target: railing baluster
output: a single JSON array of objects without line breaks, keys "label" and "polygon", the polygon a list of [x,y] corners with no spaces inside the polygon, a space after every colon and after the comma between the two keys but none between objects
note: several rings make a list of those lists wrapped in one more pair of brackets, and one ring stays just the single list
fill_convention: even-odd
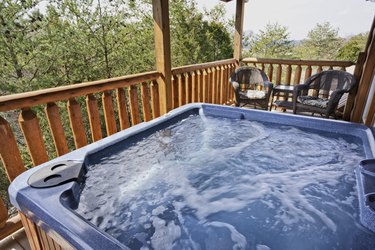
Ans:
[{"label": "railing baluster", "polygon": [[312,74],[312,69],[311,65],[308,65],[308,66],[305,71],[305,75],[304,80],[305,82]]},{"label": "railing baluster", "polygon": [[66,138],[62,124],[59,113],[59,107],[54,103],[48,103],[46,109],[45,107],[45,111],[53,139],[57,154],[59,156],[63,155],[69,152],[68,147],[66,140]]},{"label": "railing baluster", "polygon": [[316,69],[316,73],[318,73],[322,72],[323,69],[322,66],[318,66],[317,71]]},{"label": "railing baluster", "polygon": [[279,63],[277,67],[276,78],[276,84],[281,84],[282,70],[282,65],[280,64]]},{"label": "railing baluster", "polygon": [[157,81],[153,80],[151,84],[151,91],[152,105],[152,109],[153,117],[154,119],[160,116],[160,114],[159,95]]},{"label": "railing baluster", "polygon": [[293,84],[294,82],[294,85],[296,85],[300,83],[302,68],[300,65],[298,65],[295,70],[294,80]]},{"label": "railing baluster", "polygon": [[192,78],[190,74],[189,73],[185,73],[184,75],[185,79],[185,83],[186,97],[186,103],[191,103],[192,101]]},{"label": "railing baluster", "polygon": [[203,77],[202,85],[203,87],[202,91],[203,93],[203,97],[202,102],[203,102],[207,103],[208,101],[208,75],[206,69],[203,69],[202,77]]},{"label": "railing baluster", "polygon": [[220,94],[221,90],[220,85],[221,87],[220,83],[220,79],[221,71],[219,66],[218,66],[215,68],[216,72],[216,94],[215,99],[216,97],[216,102],[214,103],[219,104],[220,104]]},{"label": "railing baluster", "polygon": [[143,111],[144,121],[149,121],[153,118],[151,116],[150,103],[150,96],[148,88],[148,86],[147,82],[143,82],[141,86],[141,90],[142,102]]},{"label": "railing baluster", "polygon": [[341,67],[340,70],[342,71],[346,71],[346,68],[345,67]]},{"label": "railing baluster", "polygon": [[330,65],[329,70],[333,70],[333,66],[331,66]]},{"label": "railing baluster", "polygon": [[203,76],[200,70],[197,70],[197,75],[198,91],[198,102],[203,102]]},{"label": "railing baluster", "polygon": [[8,216],[8,212],[6,207],[4,203],[0,197],[0,230],[5,227]]},{"label": "railing baluster", "polygon": [[273,78],[273,64],[270,64],[268,70],[268,77],[270,82],[272,82]]},{"label": "railing baluster", "polygon": [[174,75],[173,74],[171,83],[172,85],[172,108],[174,109],[178,107],[179,100],[178,99],[178,80],[176,75]]},{"label": "railing baluster", "polygon": [[18,146],[14,135],[8,122],[4,118],[0,116],[0,151],[1,159],[7,174],[9,180],[12,181],[20,174],[25,170],[24,166]]},{"label": "railing baluster", "polygon": [[119,88],[116,90],[117,102],[117,106],[119,115],[120,125],[120,129],[122,130],[126,129],[130,127],[128,110],[127,106],[125,90],[123,88]]},{"label": "railing baluster", "polygon": [[137,88],[135,85],[131,85],[128,90],[129,100],[130,98],[130,104],[131,116],[132,124],[133,126],[140,123],[141,120],[140,117],[138,103],[138,93]]},{"label": "railing baluster", "polygon": [[264,71],[265,70],[265,66],[263,62],[261,65],[261,70]]},{"label": "railing baluster", "polygon": [[230,86],[229,79],[232,73],[235,66],[233,64],[229,64],[228,67],[228,73],[227,80],[228,78],[227,82],[228,80],[227,87],[227,103],[232,101],[232,87]]},{"label": "railing baluster", "polygon": [[195,103],[193,102],[198,102],[199,98],[198,100],[198,76],[195,72],[194,70],[191,75],[192,81],[192,102]]},{"label": "railing baluster", "polygon": [[229,85],[228,87],[229,81],[228,82],[229,77],[228,70],[229,70],[228,65],[224,65],[224,94],[223,92],[224,98],[224,103],[222,104],[226,104],[228,100],[228,92],[227,94],[228,89]]},{"label": "railing baluster", "polygon": [[117,132],[117,127],[114,112],[113,102],[113,98],[111,92],[107,91],[104,91],[102,95],[102,99],[104,115],[106,128],[107,134],[108,136],[113,134]]},{"label": "railing baluster", "polygon": [[28,109],[21,112],[18,120],[26,142],[32,161],[34,166],[39,165],[47,161],[48,161],[48,157],[44,143],[42,133],[40,129],[39,122],[37,117],[34,112]]},{"label": "railing baluster", "polygon": [[181,106],[185,104],[186,97],[185,92],[185,88],[184,77],[180,74],[178,74],[177,77],[178,84],[179,96],[179,106]]},{"label": "railing baluster", "polygon": [[75,98],[72,98],[68,100],[68,110],[70,122],[70,124],[73,134],[73,136],[76,148],[80,148],[87,145],[87,140],[85,132],[85,128],[83,123],[81,109],[79,104],[76,100]]},{"label": "railing baluster", "polygon": [[212,103],[212,79],[213,77],[211,68],[207,68],[207,101],[208,103]]},{"label": "railing baluster", "polygon": [[216,99],[217,91],[217,79],[216,68],[214,67],[213,66],[211,70],[212,72],[212,79],[211,77],[212,83],[211,85],[212,87],[211,91],[212,95],[212,103],[217,103],[217,97]]},{"label": "railing baluster", "polygon": [[101,127],[99,111],[98,107],[97,100],[94,95],[90,94],[86,96],[86,104],[89,121],[92,138],[93,143],[94,142],[99,140],[102,139],[102,131]]},{"label": "railing baluster", "polygon": [[288,65],[286,71],[286,76],[285,81],[286,85],[290,85],[291,81],[292,68],[291,65]]},{"label": "railing baluster", "polygon": [[224,96],[225,88],[225,81],[224,76],[225,78],[225,71],[224,73],[225,69],[224,66],[221,66],[220,69],[220,104],[224,104],[225,102],[225,94]]}]

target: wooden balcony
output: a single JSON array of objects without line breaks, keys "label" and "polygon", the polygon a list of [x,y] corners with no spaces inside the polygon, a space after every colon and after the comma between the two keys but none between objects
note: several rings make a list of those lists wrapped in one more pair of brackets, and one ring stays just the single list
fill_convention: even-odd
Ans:
[{"label": "wooden balcony", "polygon": [[[374,23],[371,29],[366,51],[360,54],[357,62],[339,61],[286,60],[276,59],[246,58],[240,61],[243,7],[245,1],[237,0],[236,25],[234,44],[234,58],[221,61],[171,68],[169,36],[168,13],[168,1],[154,0],[154,5],[156,65],[156,71],[101,80],[0,97],[0,152],[3,166],[10,182],[29,167],[35,166],[142,122],[147,122],[173,109],[188,103],[202,102],[226,105],[232,105],[234,94],[228,79],[232,72],[240,65],[252,65],[264,70],[273,84],[297,85],[313,74],[328,69],[346,70],[354,65],[353,73],[359,80],[359,87],[351,92],[344,109],[344,119],[364,123],[369,126],[374,126],[375,98],[369,94],[374,83],[375,54]],[[19,214],[8,219],[8,210],[0,198],[0,240],[22,227]],[[32,232],[27,230],[29,239],[33,237]],[[367,109],[367,116],[362,116]]]}]

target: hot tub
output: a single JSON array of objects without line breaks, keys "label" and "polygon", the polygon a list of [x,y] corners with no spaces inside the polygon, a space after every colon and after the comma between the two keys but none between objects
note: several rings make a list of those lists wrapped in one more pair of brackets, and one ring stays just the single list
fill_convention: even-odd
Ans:
[{"label": "hot tub", "polygon": [[[374,162],[370,160],[375,154],[374,137],[369,128],[359,124],[205,104],[190,104],[175,110],[160,118],[138,125],[34,168],[17,177],[9,189],[11,202],[31,221],[36,224],[37,233],[45,232],[60,245],[80,249],[294,249],[375,249],[375,240],[373,212],[371,205],[375,191],[372,187]],[[49,244],[46,239],[42,246],[47,249]]]}]

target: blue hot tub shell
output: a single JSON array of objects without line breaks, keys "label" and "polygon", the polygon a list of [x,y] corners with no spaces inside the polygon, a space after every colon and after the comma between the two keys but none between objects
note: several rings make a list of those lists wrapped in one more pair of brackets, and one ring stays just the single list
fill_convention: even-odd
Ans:
[{"label": "blue hot tub shell", "polygon": [[[77,206],[77,201],[80,194],[81,182],[86,170],[87,156],[95,153],[117,143],[135,141],[177,122],[193,114],[203,114],[209,116],[223,117],[233,119],[243,119],[262,122],[267,121],[282,125],[287,125],[333,133],[352,135],[362,140],[366,158],[374,158],[375,152],[375,146],[374,137],[370,129],[363,125],[346,122],[291,115],[205,104],[190,104],[174,110],[164,116],[117,133],[99,141],[55,159],[29,170],[16,178],[12,183],[9,189],[11,203],[31,220],[51,235],[58,235],[64,239],[73,247],[77,249],[126,249],[128,248],[106,233],[102,232],[71,209]],[[375,174],[368,174],[369,164],[375,164],[371,161],[364,161],[357,170],[360,204],[361,217],[363,224],[368,225],[370,229],[375,230],[374,212],[373,207],[369,205],[369,200],[374,201],[375,185],[369,185],[370,176],[375,183]],[[61,164],[72,165],[71,169]]]}]

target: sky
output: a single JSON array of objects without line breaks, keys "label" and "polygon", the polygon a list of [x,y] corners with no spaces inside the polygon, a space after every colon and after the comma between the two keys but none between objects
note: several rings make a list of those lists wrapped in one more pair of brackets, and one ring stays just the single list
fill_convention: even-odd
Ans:
[{"label": "sky", "polygon": [[[364,0],[250,0],[245,4],[244,27],[244,31],[252,31],[257,32],[265,27],[267,23],[273,23],[277,22],[283,26],[287,26],[290,33],[290,38],[294,40],[300,40],[306,38],[308,32],[315,27],[317,23],[330,22],[332,26],[339,29],[339,36],[346,37],[370,30],[375,11],[375,2],[371,2]],[[196,0],[199,8],[210,8],[219,3],[223,3],[218,0]],[[235,0],[229,3],[225,3],[227,18],[233,17],[235,13]]]}]

